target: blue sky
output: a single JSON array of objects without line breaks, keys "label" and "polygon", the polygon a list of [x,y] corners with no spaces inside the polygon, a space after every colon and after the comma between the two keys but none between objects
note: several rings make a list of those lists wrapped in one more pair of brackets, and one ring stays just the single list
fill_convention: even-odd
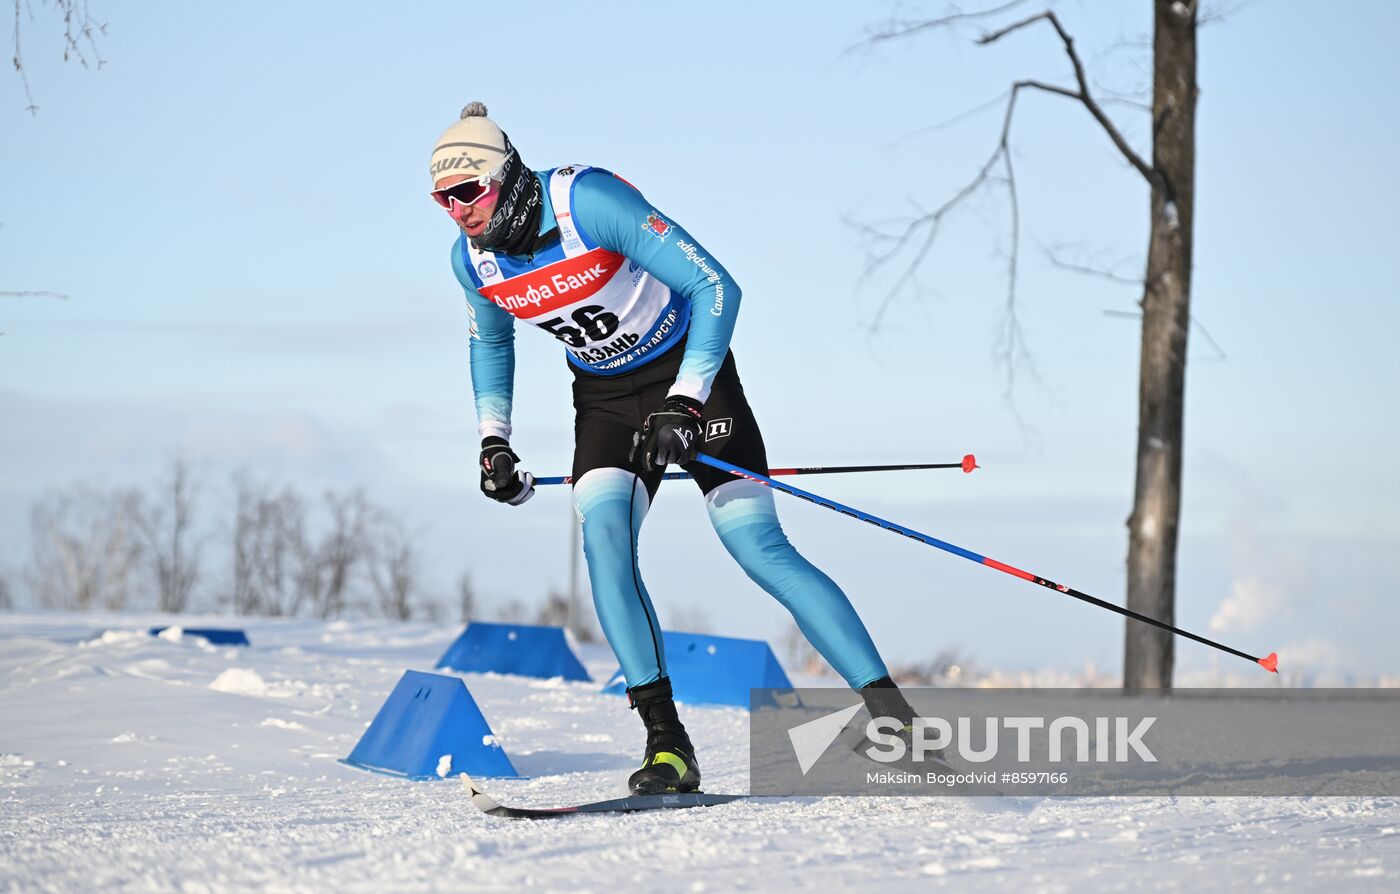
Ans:
[{"label": "blue sky", "polygon": [[[528,601],[565,584],[570,510],[562,489],[508,511],[478,495],[464,303],[446,260],[454,227],[425,195],[430,146],[468,100],[482,99],[534,168],[589,162],[620,172],[700,239],[745,289],[734,351],[776,465],[938,461],[976,452],[984,471],[805,479],[817,491],[1105,598],[1121,600],[1136,428],[1137,328],[1136,289],[1055,269],[1043,248],[1066,243],[1083,259],[1137,273],[1146,241],[1146,188],[1079,108],[1052,96],[1027,96],[1013,136],[1024,223],[1020,314],[1039,380],[1022,377],[1011,412],[993,350],[1005,296],[1006,200],[992,187],[952,218],[920,275],[922,296],[898,298],[871,332],[890,278],[867,274],[866,251],[848,222],[888,218],[943,201],[991,152],[1001,115],[987,110],[944,130],[913,133],[989,101],[1020,76],[1069,83],[1069,67],[1050,33],[1033,29],[988,48],[938,33],[868,52],[844,52],[893,7],[881,4],[614,4],[586,15],[538,2],[487,15],[474,5],[93,4],[109,28],[99,73],[61,63],[58,33],[42,9],[26,32],[26,59],[40,115],[29,117],[17,78],[0,77],[0,290],[62,291],[70,300],[0,299],[0,565],[23,565],[29,504],[47,485],[151,482],[173,456],[188,459],[208,480],[212,517],[219,484],[238,466],[303,488],[362,486],[420,526],[431,577],[444,592],[459,569],[470,569],[486,602]],[[1187,390],[1186,476],[1177,620],[1255,651],[1292,650],[1309,670],[1397,674],[1397,368],[1395,100],[1400,70],[1389,45],[1400,15],[1391,2],[1355,2],[1343,18],[1298,0],[1250,4],[1201,35],[1194,313],[1226,355],[1193,332]],[[1119,619],[802,503],[780,503],[791,538],[847,589],[890,658],[909,661],[950,645],[997,666],[1119,666]],[[704,610],[716,632],[778,637],[786,615],[727,562],[691,486],[670,486],[643,533],[643,568],[662,613]],[[515,447],[539,474],[566,472],[572,444],[567,372],[556,343],[526,330],[519,340]],[[1125,92],[1146,86],[1151,66],[1133,42],[1150,27],[1148,3],[1059,3],[1098,85]],[[1110,109],[1139,150],[1148,151],[1145,114],[1120,104]],[[1183,643],[1181,667],[1212,667],[1213,654]]]}]

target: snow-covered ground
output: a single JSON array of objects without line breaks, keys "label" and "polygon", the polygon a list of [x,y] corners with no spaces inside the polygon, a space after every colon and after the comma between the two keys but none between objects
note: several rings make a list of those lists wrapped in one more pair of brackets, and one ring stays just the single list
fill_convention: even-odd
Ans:
[{"label": "snow-covered ground", "polygon": [[[407,782],[340,765],[405,668],[428,670],[459,631],[454,625],[181,618],[188,624],[246,628],[252,648],[213,647],[195,637],[156,639],[145,632],[160,617],[0,614],[0,891],[512,891],[948,890],[955,891],[1400,890],[1400,798],[1063,799],[839,798],[744,802],[707,809],[531,822],[491,819],[474,810],[456,782]],[[619,698],[598,694],[598,685],[468,674],[469,687],[525,781],[489,781],[488,790],[504,803],[544,806],[618,795],[640,752],[640,726]],[[709,791],[744,791],[747,784],[747,717],[737,709],[689,708],[684,715],[700,750]],[[591,648],[581,656],[599,682],[615,668],[605,649]]]}]

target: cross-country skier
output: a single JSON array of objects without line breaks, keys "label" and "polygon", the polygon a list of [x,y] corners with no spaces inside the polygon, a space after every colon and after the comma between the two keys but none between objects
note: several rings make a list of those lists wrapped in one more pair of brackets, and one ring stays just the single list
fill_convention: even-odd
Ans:
[{"label": "cross-country skier", "polygon": [[471,320],[470,366],[481,440],[481,489],[492,500],[518,507],[533,495],[533,480],[510,445],[516,320],[531,324],[562,342],[574,377],[575,437],[573,492],[597,614],[627,681],[629,700],[647,726],[645,757],[628,784],[635,794],[697,790],[701,779],[696,753],[673,703],[658,620],[637,566],[637,535],[668,463],[688,470],[704,493],[709,519],[724,546],[751,579],[788,609],[809,641],[879,715],[912,719],[914,713],[896,687],[859,616],[839,586],[795,551],[780,526],[770,490],[758,482],[735,478],[694,460],[699,449],[745,468],[769,469],[762,437],[744,393],[729,345],[740,305],[741,290],[721,264],[677,220],[652,205],[636,187],[604,169],[575,165],[532,172],[481,103],[472,102],[436,142],[431,157],[432,196],[462,231],[450,250],[453,269],[466,293]]}]

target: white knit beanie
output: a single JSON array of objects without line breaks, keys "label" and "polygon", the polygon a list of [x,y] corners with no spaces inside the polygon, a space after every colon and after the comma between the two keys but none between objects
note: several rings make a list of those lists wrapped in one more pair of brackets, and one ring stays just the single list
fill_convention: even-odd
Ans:
[{"label": "white knit beanie", "polygon": [[473,101],[461,110],[460,120],[445,130],[437,141],[431,157],[430,172],[434,185],[443,177],[457,174],[479,176],[496,171],[508,153],[508,142],[503,131],[487,117],[487,108],[482,102]]}]

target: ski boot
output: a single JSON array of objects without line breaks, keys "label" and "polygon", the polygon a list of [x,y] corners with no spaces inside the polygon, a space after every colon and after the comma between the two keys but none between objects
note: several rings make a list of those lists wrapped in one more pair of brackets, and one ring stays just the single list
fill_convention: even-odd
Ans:
[{"label": "ski boot", "polygon": [[642,767],[629,777],[628,786],[633,795],[643,795],[698,791],[700,784],[700,772],[692,744],[676,712],[669,678],[663,677],[656,681],[627,691],[631,705],[640,715],[647,728],[647,745]]},{"label": "ski boot", "polygon": [[[887,767],[911,770],[956,771],[948,762],[944,749],[925,752],[921,760],[915,761],[914,722],[917,713],[888,675],[863,686],[858,692],[864,701],[872,717],[890,717],[902,723],[902,727],[885,735],[901,739],[905,746],[904,757],[891,763],[877,762]],[[866,758],[876,760],[866,753],[872,743],[862,734],[855,743],[852,749]]]}]

